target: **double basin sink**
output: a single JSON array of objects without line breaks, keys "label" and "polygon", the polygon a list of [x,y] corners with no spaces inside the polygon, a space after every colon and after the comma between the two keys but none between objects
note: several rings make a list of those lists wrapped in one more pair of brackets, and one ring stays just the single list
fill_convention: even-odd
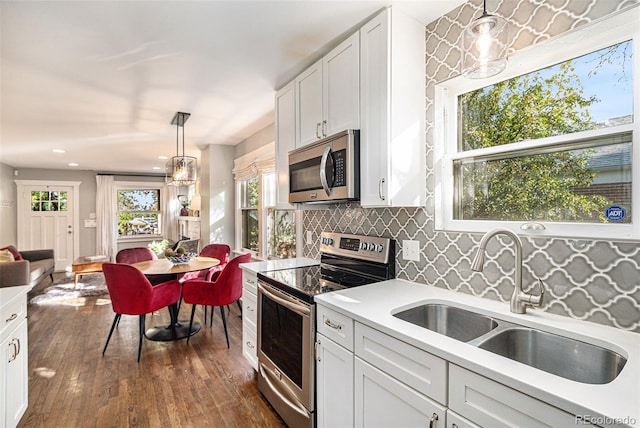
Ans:
[{"label": "double basin sink", "polygon": [[510,322],[449,305],[431,303],[418,306],[393,314],[394,317],[452,338],[566,379],[589,384],[606,384],[616,378],[626,364],[626,358],[611,350],[582,341]]}]

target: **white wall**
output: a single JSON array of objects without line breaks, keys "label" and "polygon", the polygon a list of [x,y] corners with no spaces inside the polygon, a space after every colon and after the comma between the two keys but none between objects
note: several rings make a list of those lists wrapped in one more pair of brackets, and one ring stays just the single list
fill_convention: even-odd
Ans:
[{"label": "white wall", "polygon": [[234,183],[232,171],[235,150],[234,146],[218,145],[208,145],[201,153],[201,175],[200,180],[201,208],[201,247],[210,243],[225,243],[234,248],[235,220],[235,214],[234,210],[235,204]]},{"label": "white wall", "polygon": [[16,229],[17,225],[16,210],[17,201],[16,198],[16,187],[14,181],[14,167],[0,163],[0,247],[17,244],[17,234]]}]

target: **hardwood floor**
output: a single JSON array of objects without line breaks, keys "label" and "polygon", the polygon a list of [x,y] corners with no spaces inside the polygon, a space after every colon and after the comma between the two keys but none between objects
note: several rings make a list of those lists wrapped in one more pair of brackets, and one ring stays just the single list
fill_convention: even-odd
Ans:
[{"label": "hardwood floor", "polygon": [[[227,349],[219,311],[217,309],[213,327],[205,326],[186,345],[186,340],[174,342],[155,342],[144,339],[141,360],[137,364],[138,317],[124,316],[114,333],[105,355],[101,354],[114,316],[107,296],[81,298],[62,304],[28,306],[29,350],[29,406],[18,428],[37,427],[250,427],[282,427],[286,426],[258,391],[255,373],[242,355],[242,327],[237,306],[233,306],[227,320],[231,349]],[[147,316],[146,327],[167,324],[169,311],[163,310]],[[191,306],[183,303],[180,319],[189,319]],[[195,318],[202,320],[203,312],[198,307]]]}]

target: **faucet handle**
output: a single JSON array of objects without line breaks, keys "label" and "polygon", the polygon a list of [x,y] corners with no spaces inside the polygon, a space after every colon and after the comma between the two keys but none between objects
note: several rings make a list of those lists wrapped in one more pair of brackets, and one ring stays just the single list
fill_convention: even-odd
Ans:
[{"label": "faucet handle", "polygon": [[538,307],[542,306],[544,297],[545,290],[545,286],[541,279],[538,278],[537,283],[539,291],[539,295],[524,294],[523,299],[524,303],[529,305]]}]

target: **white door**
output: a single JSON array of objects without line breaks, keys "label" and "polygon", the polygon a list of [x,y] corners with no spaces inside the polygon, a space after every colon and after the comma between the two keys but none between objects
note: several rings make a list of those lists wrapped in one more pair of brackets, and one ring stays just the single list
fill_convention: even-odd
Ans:
[{"label": "white door", "polygon": [[56,260],[56,271],[64,270],[72,264],[78,244],[77,230],[77,217],[76,196],[79,183],[53,182],[43,182],[39,184],[28,183],[23,181],[17,181],[18,187],[18,250],[53,249]]}]

